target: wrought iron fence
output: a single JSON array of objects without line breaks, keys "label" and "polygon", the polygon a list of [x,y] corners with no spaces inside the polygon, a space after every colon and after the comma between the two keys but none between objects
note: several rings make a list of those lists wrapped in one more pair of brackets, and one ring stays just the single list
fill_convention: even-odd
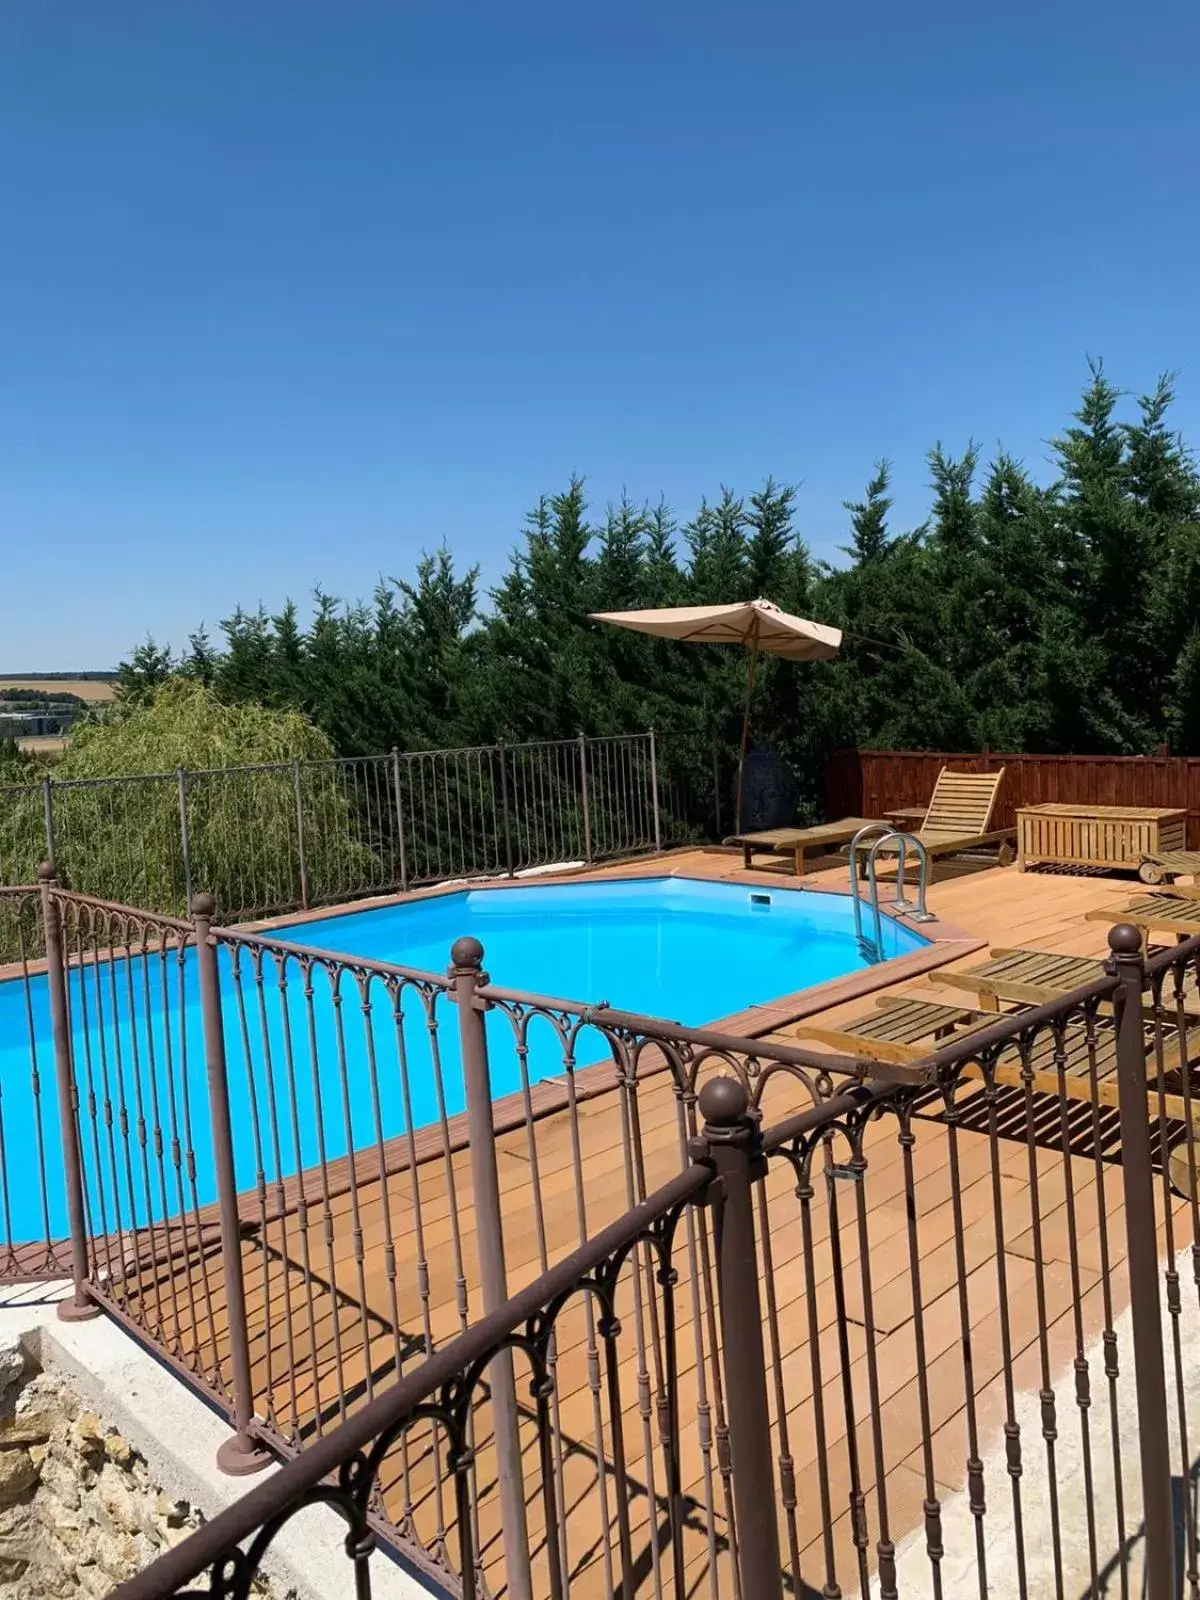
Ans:
[{"label": "wrought iron fence", "polygon": [[216,896],[224,920],[241,920],[449,879],[496,876],[569,861],[589,862],[661,847],[664,838],[654,734],[435,751],[106,779],[59,782],[50,777],[34,787],[0,787],[0,884],[30,883],[40,860],[53,860],[63,880],[84,893],[170,915],[184,916],[193,893],[203,888]]},{"label": "wrought iron fence", "polygon": [[[315,1502],[332,1504],[345,1520],[356,1594],[370,1595],[376,1529],[398,1470],[397,1459],[417,1437],[433,1471],[443,1467],[456,1510],[453,1564],[461,1573],[464,1596],[486,1593],[486,1534],[477,1515],[479,1481],[495,1470],[495,1384],[488,1373],[518,1361],[530,1379],[521,1412],[538,1444],[539,1493],[521,1508],[522,1529],[536,1518],[536,1529],[506,1581],[508,1593],[567,1595],[574,1577],[561,1533],[568,1507],[558,1498],[561,1476],[555,1469],[555,1355],[580,1304],[594,1306],[605,1379],[601,1401],[609,1431],[607,1497],[617,1548],[606,1551],[607,1592],[632,1593],[638,1582],[634,1532],[641,1533],[638,1445],[624,1434],[627,1332],[623,1312],[640,1278],[639,1256],[650,1264],[644,1278],[660,1309],[661,1358],[671,1364],[679,1225],[683,1214],[709,1190],[714,1171],[698,1162],[542,1277],[477,1323],[287,1467],[121,1589],[127,1600],[171,1594],[207,1574],[213,1593],[239,1600],[251,1594],[272,1535],[293,1516]],[[686,1585],[681,1520],[688,1512],[679,1491],[679,1418],[671,1413],[662,1437],[667,1535],[657,1561],[677,1593]],[[755,1366],[732,1364],[740,1350],[736,1328],[725,1347],[732,1387],[744,1387]],[[741,1290],[756,1293],[752,1258],[729,1256]],[[748,1409],[737,1412],[734,1447]]]},{"label": "wrought iron fence", "polygon": [[[738,1058],[747,1081],[757,1074],[741,1040],[488,985],[473,940],[458,942],[447,974],[419,972],[213,925],[210,901],[200,898],[190,922],[129,910],[60,889],[47,879],[24,899],[45,913],[49,955],[9,988],[34,1013],[37,1050],[74,1085],[79,1209],[73,1225],[62,1202],[49,1228],[54,1270],[73,1267],[77,1316],[101,1306],[150,1341],[231,1418],[235,1431],[222,1463],[232,1471],[255,1466],[265,1444],[288,1455],[309,1448],[526,1284],[620,1219],[686,1160],[701,1079]],[[597,1547],[583,1524],[596,1494],[612,1497],[611,1431],[600,1373],[605,1334],[592,1305],[580,1305],[558,1322],[550,1363],[568,1362],[571,1391],[553,1396],[555,1496],[571,1511],[562,1535],[565,1563],[612,1563],[614,1547]],[[688,1484],[690,1536],[730,1515],[720,1456],[729,1433],[718,1360],[711,1238],[705,1221],[686,1218],[679,1311],[670,1313],[671,1354],[686,1371],[699,1479]],[[451,1485],[430,1467],[437,1438],[399,1443],[381,1511],[405,1554],[444,1581],[461,1582],[459,1509]],[[661,1410],[667,1399],[663,1308],[641,1261],[622,1347],[636,1352],[628,1449],[639,1461],[635,1496],[643,1536],[669,1491],[661,1459]],[[472,1537],[483,1570],[510,1561],[499,1530],[519,1544],[521,1460],[530,1447],[527,1415],[502,1436],[516,1399],[508,1375],[509,1401],[495,1416],[497,1474],[479,1485]],[[778,1105],[811,1105],[832,1091],[825,1056],[777,1045],[769,1049]],[[46,1108],[58,1128],[65,1099]]]},{"label": "wrought iron fence", "polygon": [[452,1591],[745,1594],[1077,1594],[1136,1589],[1162,1600],[1198,1568],[1193,1464],[1200,1383],[1200,1228],[1191,1102],[1200,1035],[1200,939],[1143,959],[1135,931],[1113,930],[1111,974],[1050,1004],[998,1015],[914,1066],[886,1066],[520,992],[490,983],[477,944],[460,939],[445,974],[422,973],[215,927],[205,901],[186,922],[104,905],[44,883],[0,898],[18,920],[47,915],[48,961],[26,960],[10,984],[12,1059],[4,1063],[4,1150],[36,1148],[8,1088],[30,1070],[45,1150],[62,1149],[63,1199],[47,1154],[22,1235],[6,1199],[8,1273],[74,1269],[73,1314],[104,1308],[130,1322],[227,1412],[235,1428],[224,1465],[250,1469],[266,1446],[296,1462],[132,1585],[130,1596],[168,1595],[225,1559],[219,1593],[242,1594],[277,1521],[320,1491],[347,1516],[360,1593],[369,1592],[367,1524]]}]

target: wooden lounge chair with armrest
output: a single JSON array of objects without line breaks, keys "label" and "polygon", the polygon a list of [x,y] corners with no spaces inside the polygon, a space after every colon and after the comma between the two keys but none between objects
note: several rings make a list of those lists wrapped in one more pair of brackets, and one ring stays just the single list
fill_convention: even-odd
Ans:
[{"label": "wooden lounge chair with armrest", "polygon": [[965,1031],[994,1023],[997,1017],[968,1006],[948,1005],[901,996],[884,996],[871,1008],[839,1027],[824,1026],[818,1022],[803,1021],[781,1030],[779,1037],[823,1043],[851,1055],[893,1063],[906,1064],[923,1058]]},{"label": "wooden lounge chair with armrest", "polygon": [[[991,822],[1005,770],[977,775],[942,767],[923,821],[914,832],[930,858],[956,854],[985,845],[997,844],[999,865],[1008,866],[1015,860],[1015,828],[991,828]],[[896,847],[888,844],[881,853],[896,854]]]}]

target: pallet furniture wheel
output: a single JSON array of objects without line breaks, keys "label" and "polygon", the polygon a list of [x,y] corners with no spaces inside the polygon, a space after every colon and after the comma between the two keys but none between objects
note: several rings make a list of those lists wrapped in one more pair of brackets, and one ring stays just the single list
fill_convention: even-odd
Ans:
[{"label": "pallet furniture wheel", "polygon": [[1002,868],[1012,867],[1017,858],[1017,852],[1015,846],[1009,838],[1001,841],[997,854],[997,863]]},{"label": "pallet furniture wheel", "polygon": [[1142,855],[1138,871],[1142,882],[1154,885],[1163,883],[1172,884],[1179,876],[1190,875],[1194,885],[1200,882],[1200,851],[1180,849],[1147,851]]}]

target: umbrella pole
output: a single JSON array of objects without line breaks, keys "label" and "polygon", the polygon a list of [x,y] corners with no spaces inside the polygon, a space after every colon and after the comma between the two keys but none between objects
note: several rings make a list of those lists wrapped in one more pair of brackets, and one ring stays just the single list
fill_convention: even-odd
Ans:
[{"label": "umbrella pole", "polygon": [[748,751],[749,723],[755,680],[758,651],[757,636],[751,642],[746,696],[741,740],[737,787],[736,808],[736,826],[739,833],[743,830],[743,812],[744,774]]}]

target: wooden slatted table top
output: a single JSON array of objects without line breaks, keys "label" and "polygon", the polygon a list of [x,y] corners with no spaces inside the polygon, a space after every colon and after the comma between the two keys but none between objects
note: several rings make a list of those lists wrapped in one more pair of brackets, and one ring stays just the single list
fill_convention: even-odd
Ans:
[{"label": "wooden slatted table top", "polygon": [[930,808],[926,805],[909,805],[884,808],[883,815],[884,819],[895,824],[914,822],[923,822]]},{"label": "wooden slatted table top", "polygon": [[1187,816],[1182,808],[1137,806],[1133,807],[1061,803],[1045,803],[1036,805],[1018,807],[1016,815],[1035,815],[1104,820],[1162,820]]},{"label": "wooden slatted table top", "polygon": [[[879,1039],[908,1044],[927,1039],[939,1030],[947,1030],[972,1019],[977,1014],[969,1007],[944,1005],[937,1002],[900,998],[879,1006],[846,1027],[846,1034],[872,1039]],[[796,1030],[799,1037],[803,1031],[801,1024]],[[994,1015],[987,1020],[995,1021]]]}]

